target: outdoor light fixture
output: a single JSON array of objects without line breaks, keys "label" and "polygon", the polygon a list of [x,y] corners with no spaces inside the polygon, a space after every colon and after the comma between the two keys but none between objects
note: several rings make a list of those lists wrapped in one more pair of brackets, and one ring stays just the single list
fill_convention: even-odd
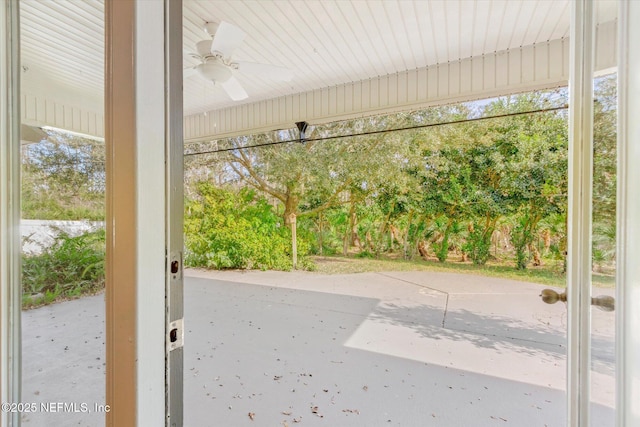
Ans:
[{"label": "outdoor light fixture", "polygon": [[300,143],[304,143],[305,139],[305,133],[307,129],[308,125],[308,122],[304,121],[299,121],[301,122],[296,122],[296,125],[299,130],[300,134]]}]

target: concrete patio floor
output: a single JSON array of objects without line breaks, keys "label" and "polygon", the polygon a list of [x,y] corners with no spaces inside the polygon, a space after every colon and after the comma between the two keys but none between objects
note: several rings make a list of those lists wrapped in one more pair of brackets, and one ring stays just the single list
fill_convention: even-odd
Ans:
[{"label": "concrete patio floor", "polygon": [[[190,270],[185,281],[185,425],[191,427],[226,426],[495,426],[561,426],[565,425],[566,309],[563,304],[547,305],[538,298],[542,285],[468,275],[416,272],[372,273],[326,276],[305,272],[209,272]],[[31,413],[23,415],[24,426],[104,426],[103,414],[95,410],[94,404],[104,404],[104,296],[98,295],[23,312],[23,402],[85,402],[90,412]],[[614,355],[613,314],[593,310],[593,426],[613,425]]]}]

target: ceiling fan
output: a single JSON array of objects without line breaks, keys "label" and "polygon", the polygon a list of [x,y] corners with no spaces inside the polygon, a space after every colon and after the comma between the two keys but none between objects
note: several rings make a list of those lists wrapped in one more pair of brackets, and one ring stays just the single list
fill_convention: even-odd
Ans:
[{"label": "ceiling fan", "polygon": [[196,53],[189,53],[190,56],[201,62],[196,65],[184,69],[184,78],[196,74],[221,86],[232,100],[237,101],[248,98],[248,94],[234,75],[237,72],[244,72],[258,75],[277,81],[290,81],[293,75],[292,71],[288,68],[274,65],[232,60],[232,55],[235,50],[244,40],[246,33],[241,29],[225,21],[218,22],[206,22],[203,28],[212,38],[196,43]]}]

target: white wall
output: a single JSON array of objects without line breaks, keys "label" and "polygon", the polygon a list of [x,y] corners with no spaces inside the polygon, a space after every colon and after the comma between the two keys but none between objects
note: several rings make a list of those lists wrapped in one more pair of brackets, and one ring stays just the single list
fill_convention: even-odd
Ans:
[{"label": "white wall", "polygon": [[23,219],[20,223],[20,232],[22,240],[22,251],[27,254],[40,254],[44,248],[48,247],[54,243],[54,239],[58,232],[62,231],[74,237],[89,231],[93,231],[104,228],[104,222],[98,221],[66,221],[44,220],[27,220]]}]

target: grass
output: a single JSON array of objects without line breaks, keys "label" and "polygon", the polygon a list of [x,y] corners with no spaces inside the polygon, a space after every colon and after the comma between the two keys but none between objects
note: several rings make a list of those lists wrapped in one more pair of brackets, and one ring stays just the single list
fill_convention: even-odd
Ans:
[{"label": "grass", "polygon": [[98,200],[78,202],[65,202],[55,199],[42,197],[37,199],[23,197],[21,208],[21,216],[25,219],[52,220],[79,220],[104,221],[104,204],[103,200]]},{"label": "grass", "polygon": [[[512,265],[505,263],[493,262],[481,267],[469,262],[459,262],[447,261],[443,263],[436,261],[414,260],[413,261],[389,258],[357,258],[337,256],[316,256],[311,258],[315,265],[315,272],[322,274],[347,274],[367,272],[394,271],[421,271],[446,272],[481,275],[542,284],[561,288],[566,287],[566,276],[561,270],[561,266],[554,261],[549,261],[541,266],[528,268],[524,270],[518,270]],[[594,273],[592,279],[594,287],[611,288],[615,286],[615,276]]]},{"label": "grass", "polygon": [[[100,292],[104,287],[105,230],[100,230],[73,237],[63,233],[59,234],[54,244],[39,255],[23,255],[23,308],[31,308],[63,300],[71,299]],[[348,256],[310,256],[313,272],[321,274],[349,274],[367,272],[398,271],[426,271],[471,274],[537,283],[562,288],[566,286],[566,276],[562,271],[562,265],[559,261],[545,260],[542,266],[518,270],[508,261],[493,260],[481,267],[470,262],[449,261],[442,263],[435,260],[406,260],[391,256],[379,258]],[[615,277],[611,274],[593,273],[592,279],[594,287],[611,288],[615,286]]]}]

